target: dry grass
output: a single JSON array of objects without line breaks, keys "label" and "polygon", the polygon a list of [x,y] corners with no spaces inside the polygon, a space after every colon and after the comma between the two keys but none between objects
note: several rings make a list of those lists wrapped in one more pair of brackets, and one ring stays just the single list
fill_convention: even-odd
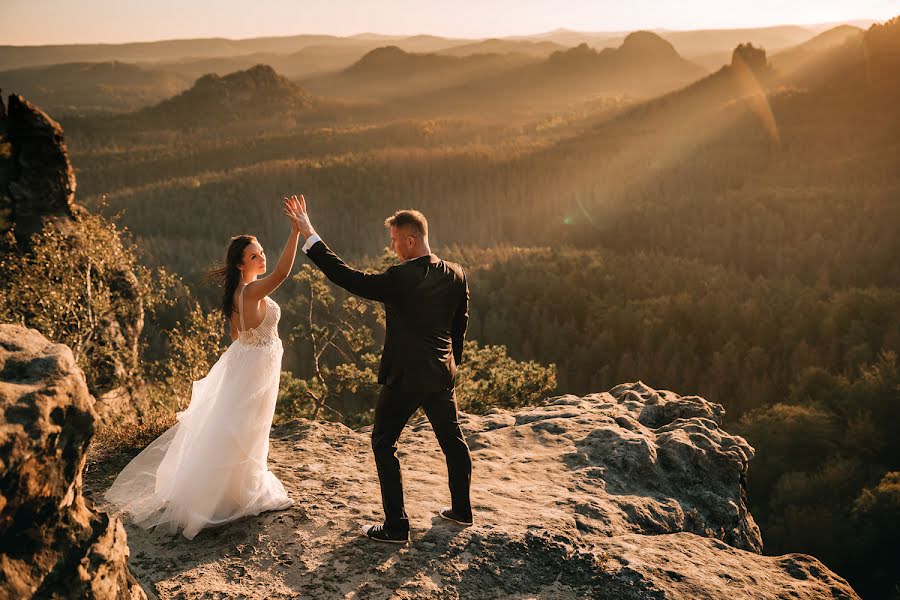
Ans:
[{"label": "dry grass", "polygon": [[143,413],[138,422],[100,426],[91,441],[88,451],[87,462],[88,468],[104,465],[112,465],[129,460],[143,449],[166,430],[176,423],[175,413],[172,409],[154,408]]}]

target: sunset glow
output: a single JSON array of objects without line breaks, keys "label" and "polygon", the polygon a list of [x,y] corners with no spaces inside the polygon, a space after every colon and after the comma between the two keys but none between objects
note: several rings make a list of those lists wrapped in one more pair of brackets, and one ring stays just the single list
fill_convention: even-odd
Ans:
[{"label": "sunset glow", "polygon": [[535,34],[561,28],[583,31],[629,31],[640,29],[742,28],[786,24],[812,24],[856,20],[884,20],[900,12],[900,0],[832,0],[783,2],[775,0],[751,2],[696,0],[688,2],[637,0],[628,3],[567,0],[552,2],[544,0],[479,2],[468,0],[446,3],[396,0],[374,3],[351,0],[336,0],[326,3],[303,3],[290,0],[262,0],[253,4],[234,0],[183,2],[167,0],[151,3],[125,3],[112,0],[86,0],[79,2],[52,2],[48,0],[13,0],[4,2],[4,28],[0,40],[8,45],[34,45],[72,43],[117,43],[166,39],[206,37],[239,38],[292,35],[304,33],[350,35],[371,32],[395,35],[427,34],[468,38]]}]

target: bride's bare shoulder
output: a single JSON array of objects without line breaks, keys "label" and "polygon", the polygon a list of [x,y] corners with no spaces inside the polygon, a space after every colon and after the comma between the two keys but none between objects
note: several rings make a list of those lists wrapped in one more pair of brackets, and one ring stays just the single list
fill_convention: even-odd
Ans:
[{"label": "bride's bare shoulder", "polygon": [[[243,294],[244,294],[243,300],[245,303],[250,302],[259,302],[263,300],[268,293],[268,289],[263,280],[256,280],[245,285]],[[238,306],[238,296],[236,296],[235,305]],[[240,295],[240,289],[237,289],[236,294]]]}]

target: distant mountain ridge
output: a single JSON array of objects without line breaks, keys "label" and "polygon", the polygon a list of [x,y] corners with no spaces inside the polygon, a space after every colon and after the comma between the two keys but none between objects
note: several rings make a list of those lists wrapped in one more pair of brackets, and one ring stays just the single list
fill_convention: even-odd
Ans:
[{"label": "distant mountain ridge", "polygon": [[[499,64],[504,65],[510,62],[509,55],[492,53],[488,54],[476,54],[464,56],[455,56],[432,53],[414,53],[408,52],[396,46],[387,46],[372,50],[344,71],[347,74],[366,77],[378,77],[395,75],[398,70],[403,70],[406,75],[410,75],[416,72],[437,69],[449,70],[470,68],[485,65]],[[513,58],[511,62],[524,62]]]},{"label": "distant mountain ridge", "polygon": [[523,54],[534,57],[545,58],[555,51],[566,49],[564,45],[550,41],[512,40],[493,38],[486,40],[458,45],[439,51],[438,54],[457,56],[466,56],[476,54],[489,54],[510,53]]},{"label": "distant mountain ridge", "polygon": [[[148,107],[187,88],[197,78],[211,72],[223,76],[261,63],[321,94],[342,97],[360,95],[366,101],[425,94],[443,88],[478,87],[480,93],[491,93],[494,86],[531,91],[539,81],[585,90],[590,94],[623,91],[641,96],[664,93],[704,75],[683,61],[687,60],[709,71],[727,63],[735,43],[750,42],[767,49],[778,71],[790,72],[854,30],[849,26],[809,25],[717,30],[622,32],[586,32],[563,29],[535,35],[484,39],[449,38],[429,35],[400,36],[369,33],[346,37],[327,35],[303,35],[241,39],[188,39],[120,44],[88,44],[0,47],[0,87],[25,93],[59,114],[121,113]],[[631,68],[640,70],[641,76],[629,76],[628,67],[615,67],[629,56],[636,62],[651,61]],[[553,74],[536,66],[556,53],[554,67],[566,72]],[[354,93],[349,76],[366,78],[367,84]],[[410,69],[401,83],[392,69]],[[579,68],[586,82],[567,81],[565,73],[577,79]],[[440,58],[466,58],[472,62],[442,62]],[[532,85],[518,80],[538,77]],[[397,48],[392,55],[378,48]],[[379,68],[376,59],[385,61]],[[658,66],[670,59],[667,67]]]},{"label": "distant mountain ridge", "polygon": [[841,25],[823,32],[803,43],[779,52],[772,57],[773,66],[784,76],[791,76],[799,73],[805,69],[815,69],[819,60],[830,50],[851,41],[860,42],[864,33],[862,29],[847,25]]},{"label": "distant mountain ridge", "polygon": [[661,64],[665,63],[667,67],[687,68],[696,73],[702,73],[702,69],[695,68],[680,56],[672,44],[656,34],[645,31],[640,31],[629,34],[618,48],[605,48],[599,52],[584,43],[572,49],[559,51],[550,56],[550,63],[556,66],[564,66],[568,64],[592,64],[599,67],[619,63],[618,67],[640,67],[633,61],[657,61]]},{"label": "distant mountain ridge", "polygon": [[[304,34],[291,36],[238,39],[217,38],[183,39],[117,44],[82,44],[23,46],[0,45],[0,65],[7,69],[72,62],[137,61],[168,61],[189,58],[205,58],[247,55],[257,53],[289,54],[310,46],[359,46],[365,39],[327,35]],[[413,51],[434,51],[455,45],[471,42],[472,40],[431,36],[393,36],[381,42],[375,42],[371,45],[399,44]]]},{"label": "distant mountain ridge", "polygon": [[876,24],[863,32],[845,28],[836,28],[800,46],[773,58],[773,64],[777,70],[782,83],[822,93],[838,93],[843,96],[865,90],[887,98],[900,92],[900,16],[880,24]]},{"label": "distant mountain ridge", "polygon": [[572,71],[568,73],[552,73],[557,77],[562,75],[584,77],[589,80],[593,79],[594,87],[601,89],[624,91],[640,94],[651,94],[669,90],[680,85],[684,85],[704,75],[706,71],[699,66],[683,58],[676,50],[672,43],[649,31],[637,31],[626,36],[618,48],[605,48],[599,52],[583,44],[573,49],[552,54],[544,68],[548,73],[559,69]]},{"label": "distant mountain ridge", "polygon": [[[396,37],[373,34],[344,37],[312,35],[242,40],[211,39],[108,45],[18,47],[0,46],[0,59],[27,56],[39,61],[68,51],[70,56],[124,54],[143,62],[71,63],[0,71],[0,88],[26,93],[62,114],[90,114],[96,112],[128,112],[154,105],[189,87],[192,81],[210,72],[222,76],[263,64],[314,94],[367,102],[412,99],[421,105],[432,101],[432,112],[463,103],[472,107],[483,101],[500,106],[507,101],[518,107],[530,100],[548,109],[556,102],[580,102],[599,95],[618,94],[642,98],[665,93],[699,80],[708,72],[684,56],[681,48],[701,48],[704,36],[717,42],[746,35],[758,46],[767,47],[754,39],[767,39],[777,44],[796,37],[808,36],[816,27],[787,26],[770,28],[698,31],[588,33],[565,30],[529,37],[470,40],[423,36]],[[839,67],[851,76],[861,61],[836,47],[845,43],[856,43],[856,53],[866,52],[857,29],[844,25],[826,30],[771,57],[776,70],[784,76],[804,66],[805,76],[793,79],[804,86],[832,77],[826,73]],[[310,95],[304,90],[283,88],[292,106],[307,106]],[[559,35],[588,37],[592,41],[569,47],[550,40]],[[196,101],[196,90],[180,102]],[[230,111],[220,107],[212,112],[227,116]],[[177,113],[191,110],[164,109]]]},{"label": "distant mountain ridge", "polygon": [[482,77],[495,77],[523,65],[535,63],[538,59],[522,54],[476,54],[464,56],[445,55],[434,53],[412,53],[395,46],[383,46],[369,52],[352,65],[338,72],[304,80],[303,85],[312,92],[319,95],[376,99],[409,96],[463,83]]},{"label": "distant mountain ridge", "polygon": [[360,58],[372,48],[370,44],[361,42],[357,44],[333,45],[312,45],[288,54],[265,52],[236,56],[189,58],[172,61],[150,63],[157,68],[196,78],[209,73],[223,75],[240,70],[245,70],[257,64],[267,64],[279,73],[292,80],[321,74],[345,68]]},{"label": "distant mountain ridge", "polygon": [[[823,47],[815,61],[815,69],[797,74],[780,74],[773,66],[764,49],[744,43],[733,50],[729,64],[681,89],[665,94],[629,108],[613,119],[599,118],[587,130],[560,142],[557,148],[547,153],[547,162],[555,155],[563,156],[576,152],[585,155],[601,151],[609,137],[637,135],[647,131],[656,131],[660,139],[684,139],[705,130],[708,136],[727,135],[741,115],[748,116],[774,145],[780,145],[785,122],[793,128],[792,135],[811,136],[838,123],[878,120],[886,132],[897,130],[897,120],[888,116],[896,113],[896,107],[900,102],[900,16],[856,35],[850,30],[840,30],[812,43]],[[829,37],[849,34],[841,44],[828,47]]]},{"label": "distant mountain ridge", "polygon": [[99,63],[67,63],[48,66],[17,69],[0,72],[0,85],[6,90],[29,97],[55,114],[90,113],[103,111],[122,112],[132,111],[161,101],[182,91],[190,85],[191,79],[180,74],[121,62]]},{"label": "distant mountain ridge", "polygon": [[[483,44],[551,44],[570,47],[585,43],[595,47],[619,45],[628,31],[589,32],[559,29],[550,32],[490,39],[450,38],[426,35],[388,35],[368,33],[344,37],[332,35],[307,34],[240,39],[212,38],[179,39],[117,44],[69,44],[24,46],[0,45],[0,69],[10,69],[73,62],[109,62],[172,61],[190,59],[232,57],[263,53],[290,54],[312,46],[344,47],[396,45],[410,52],[438,52],[452,48]],[[738,43],[749,41],[773,51],[795,45],[836,25],[836,23],[798,26],[794,25],[738,29],[723,29],[676,31],[659,29],[652,31],[671,41],[681,55],[693,60],[703,55],[728,51]],[[492,48],[488,51],[507,52],[507,48]],[[851,24],[868,26],[872,23],[855,21]],[[514,51],[533,54],[518,47]]]},{"label": "distant mountain ridge", "polygon": [[687,85],[706,74],[705,70],[681,57],[669,42],[651,32],[636,32],[626,36],[619,48],[606,48],[599,51],[585,44],[551,54],[546,60],[513,69],[493,77],[476,79],[459,86],[447,88],[417,100],[421,105],[448,106],[470,103],[488,102],[495,107],[521,108],[529,103],[546,107],[561,103],[583,102],[599,95],[622,94],[637,96],[651,96]]}]

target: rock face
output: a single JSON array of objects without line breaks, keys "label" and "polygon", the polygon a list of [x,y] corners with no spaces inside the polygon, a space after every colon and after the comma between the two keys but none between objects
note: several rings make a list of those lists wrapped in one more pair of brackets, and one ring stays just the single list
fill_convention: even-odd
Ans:
[{"label": "rock face", "polygon": [[766,51],[762,48],[755,47],[750,43],[745,44],[740,44],[733,50],[731,64],[732,68],[743,66],[747,68],[759,78],[764,78],[770,75],[771,68],[767,60]]},{"label": "rock face", "polygon": [[[10,95],[7,110],[0,110],[0,234],[12,229],[20,251],[27,251],[31,246],[31,237],[48,225],[78,240],[80,235],[78,221],[89,213],[74,201],[76,182],[61,126],[40,109],[20,96]],[[136,368],[138,360],[138,342],[144,323],[144,311],[138,296],[139,285],[135,275],[130,269],[112,264],[103,266],[102,275],[96,267],[94,277],[102,278],[114,297],[116,310],[101,316],[98,339],[106,340],[115,350],[109,354],[115,357],[105,365],[106,372],[91,382],[91,390],[110,397],[110,413],[125,414],[134,411],[129,407],[130,399],[119,389],[113,395],[106,394]],[[8,251],[0,238],[0,253]]]},{"label": "rock face", "polygon": [[[269,463],[296,502],[295,507],[202,532],[191,542],[129,528],[135,575],[165,598],[206,594],[212,597],[285,598],[685,598],[859,598],[847,583],[811,556],[761,556],[761,535],[746,507],[744,479],[753,450],[745,440],[721,430],[722,407],[697,397],[683,397],[638,383],[618,386],[607,393],[549,399],[541,406],[461,418],[474,459],[473,495],[476,523],[465,529],[439,519],[435,510],[449,504],[445,463],[426,419],[413,420],[399,440],[407,504],[413,529],[409,547],[375,544],[359,536],[360,525],[381,520],[380,494],[367,430],[357,432],[332,422],[294,421],[273,429]],[[98,494],[108,486],[118,467],[89,484]]]},{"label": "rock face", "polygon": [[47,222],[55,223],[64,231],[75,215],[73,206],[76,183],[60,125],[39,109],[20,96],[10,95],[5,117],[0,110],[0,231],[6,231],[14,225],[18,243],[27,245],[30,236],[40,231]]},{"label": "rock face", "polygon": [[76,365],[71,352],[66,346],[50,343],[37,331],[14,325],[0,325],[0,469],[0,598],[145,598],[144,593],[128,570],[127,563],[129,552],[124,528],[119,520],[94,511],[82,494],[82,474],[87,446],[93,433],[95,416],[82,372]]}]

